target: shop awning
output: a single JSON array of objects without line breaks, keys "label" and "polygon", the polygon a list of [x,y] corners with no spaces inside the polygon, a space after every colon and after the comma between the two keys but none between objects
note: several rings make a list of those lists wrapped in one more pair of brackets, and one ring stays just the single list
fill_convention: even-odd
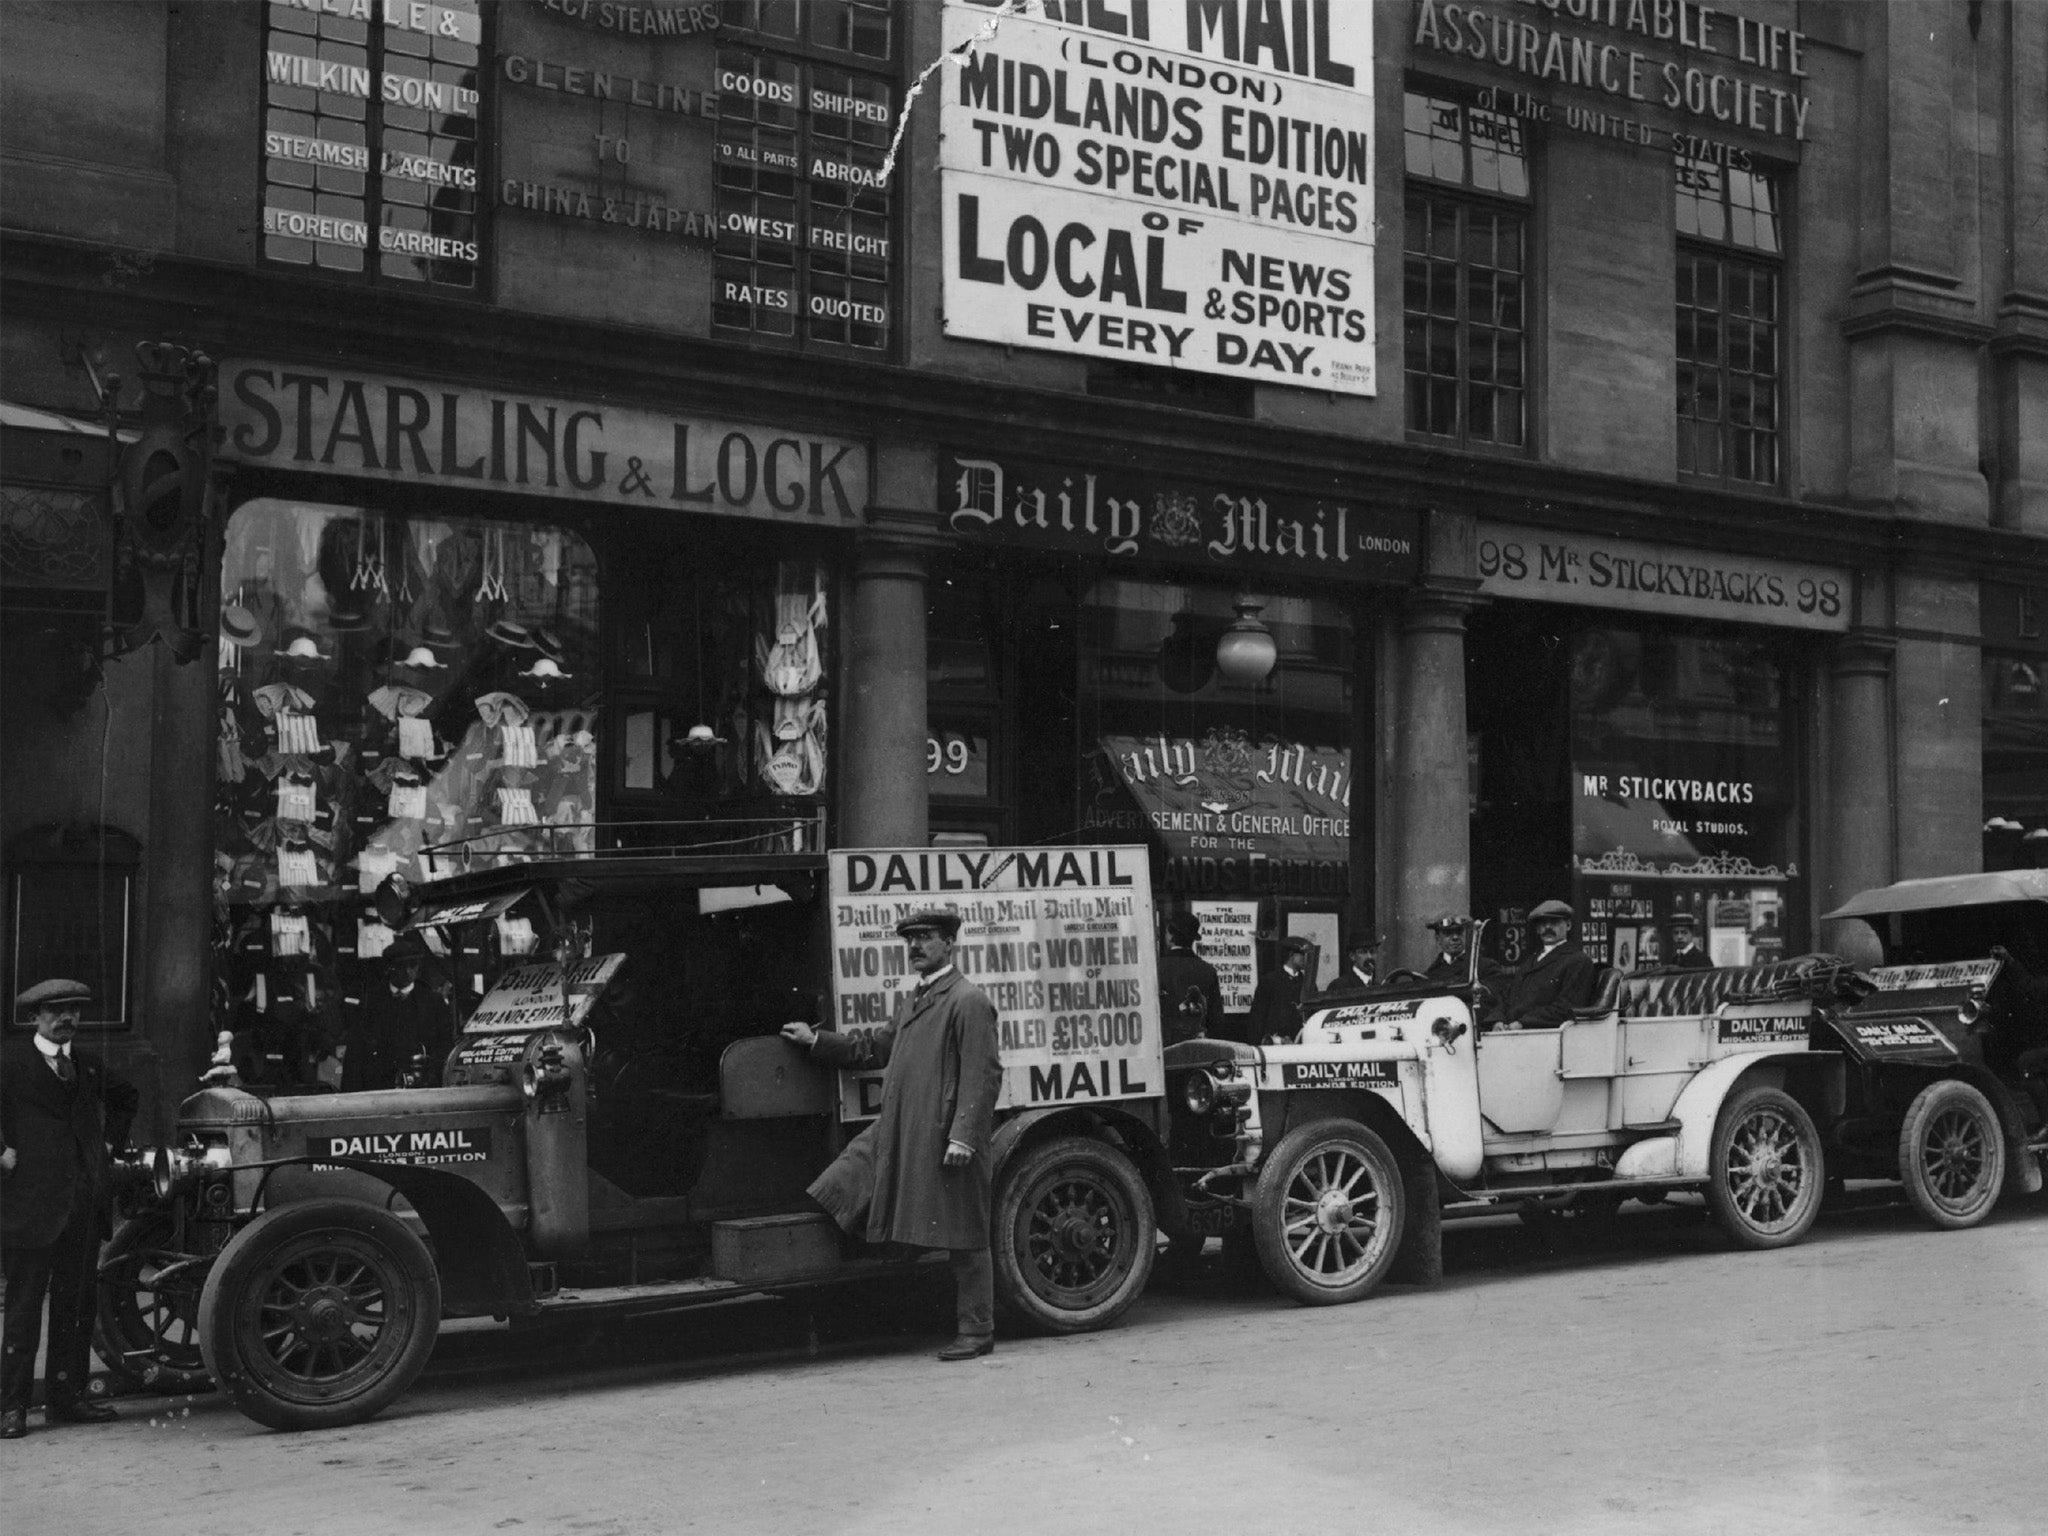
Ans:
[{"label": "shop awning", "polygon": [[1351,768],[1349,750],[1282,742],[1259,743],[1213,734],[1205,739],[1110,734],[1098,740],[1167,855],[1216,854],[1221,848],[1245,846],[1270,859],[1305,859],[1343,864],[1349,857]]}]

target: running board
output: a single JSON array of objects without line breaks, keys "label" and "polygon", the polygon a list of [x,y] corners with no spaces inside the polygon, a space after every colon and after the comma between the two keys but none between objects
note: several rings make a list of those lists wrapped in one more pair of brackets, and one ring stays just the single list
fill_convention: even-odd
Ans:
[{"label": "running board", "polygon": [[1488,1214],[1499,1208],[1531,1200],[1595,1194],[1627,1194],[1634,1191],[1663,1190],[1699,1187],[1708,1181],[1703,1179],[1647,1178],[1598,1180],[1542,1185],[1523,1185],[1496,1191],[1456,1190],[1456,1197],[1443,1205],[1443,1214],[1447,1219]]},{"label": "running board", "polygon": [[941,1249],[909,1259],[856,1259],[809,1271],[743,1281],[706,1277],[632,1285],[566,1288],[538,1301],[535,1313],[540,1316],[597,1313],[647,1313],[677,1309],[746,1296],[777,1294],[837,1285],[868,1277],[904,1273],[948,1261],[948,1254]]}]

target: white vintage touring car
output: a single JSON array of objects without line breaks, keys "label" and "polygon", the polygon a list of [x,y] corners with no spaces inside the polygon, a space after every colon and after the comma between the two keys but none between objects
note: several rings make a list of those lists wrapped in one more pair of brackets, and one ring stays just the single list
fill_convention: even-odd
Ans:
[{"label": "white vintage touring car", "polygon": [[1262,1266],[1281,1291],[1311,1305],[1360,1300],[1397,1269],[1412,1279],[1438,1275],[1442,1217],[1502,1210],[1610,1210],[1629,1197],[1654,1201],[1675,1190],[1701,1190],[1726,1233],[1747,1248],[1795,1243],[1816,1219],[1826,1177],[1821,1129],[1839,1115],[1844,1087],[1840,1053],[1811,1048],[1817,998],[1829,997],[1847,968],[1830,956],[1810,956],[1758,968],[1603,976],[1596,1002],[1559,1028],[1477,1031],[1486,989],[1475,974],[1447,989],[1408,971],[1355,1001],[1313,1013],[1294,1042],[1259,1046],[1198,1038],[1166,1051],[1172,1155],[1181,1205],[1162,1216],[1177,1239],[1249,1227]]}]

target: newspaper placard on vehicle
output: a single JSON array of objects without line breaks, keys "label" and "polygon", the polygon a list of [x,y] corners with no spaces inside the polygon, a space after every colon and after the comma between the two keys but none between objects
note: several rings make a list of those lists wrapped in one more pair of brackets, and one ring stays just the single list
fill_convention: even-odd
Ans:
[{"label": "newspaper placard on vehicle", "polygon": [[[872,1033],[894,1022],[917,979],[894,926],[913,911],[934,907],[953,910],[962,918],[953,964],[987,994],[996,1009],[1005,1081],[998,1108],[1155,1096],[1163,1087],[1156,958],[1147,852],[1133,845],[978,849],[880,849],[830,853],[833,1027],[847,1034]],[[842,1119],[868,1118],[879,1110],[879,1074],[842,1074]]]},{"label": "newspaper placard on vehicle", "polygon": [[1982,958],[1969,961],[1882,967],[1871,970],[1867,975],[1880,991],[1906,991],[1953,987],[1988,986],[1997,975],[2001,962],[1995,958]]},{"label": "newspaper placard on vehicle", "polygon": [[553,1028],[574,1028],[582,1023],[599,995],[625,961],[623,952],[594,957],[569,965],[566,976],[561,966],[549,961],[513,967],[503,975],[464,1024],[464,1035],[521,1032]]}]

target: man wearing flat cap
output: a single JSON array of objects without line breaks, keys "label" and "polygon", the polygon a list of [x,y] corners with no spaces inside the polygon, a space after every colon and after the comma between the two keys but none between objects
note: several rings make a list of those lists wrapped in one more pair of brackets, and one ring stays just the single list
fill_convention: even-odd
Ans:
[{"label": "man wearing flat cap", "polygon": [[1529,912],[1529,924],[1537,943],[1536,951],[1509,977],[1501,1006],[1503,1028],[1556,1028],[1571,1018],[1576,1009],[1589,1005],[1597,989],[1599,969],[1569,936],[1576,913],[1563,901],[1547,900]]},{"label": "man wearing flat cap", "polygon": [[847,1233],[862,1232],[868,1242],[949,1250],[956,1287],[956,1338],[938,1354],[941,1360],[967,1360],[993,1352],[993,1265],[990,1244],[992,1190],[989,1150],[995,1105],[1002,1083],[996,1013],[985,993],[961,976],[952,960],[961,919],[951,910],[927,909],[910,913],[896,925],[919,981],[891,1024],[876,1032],[850,1037],[794,1022],[784,1025],[782,1034],[824,1064],[847,1070],[884,1070],[881,1110],[875,1122],[855,1137],[808,1191]]},{"label": "man wearing flat cap", "polygon": [[1290,935],[1279,940],[1280,966],[1262,975],[1255,988],[1247,1023],[1251,1043],[1293,1039],[1299,1034],[1303,1020],[1303,1000],[1307,984],[1304,972],[1311,941],[1299,935]]},{"label": "man wearing flat cap", "polygon": [[17,1018],[32,1024],[33,1034],[16,1027],[0,1045],[0,1266],[6,1281],[4,1336],[0,1336],[0,1439],[24,1435],[46,1296],[49,1304],[45,1418],[47,1422],[102,1423],[118,1417],[110,1405],[87,1397],[88,1355],[99,1243],[111,1230],[108,1142],[125,1142],[138,1100],[132,1085],[109,1076],[97,1058],[73,1048],[79,1020],[92,992],[82,983],[54,978],[29,987],[16,998]]},{"label": "man wearing flat cap", "polygon": [[1672,940],[1671,956],[1664,964],[1672,968],[1687,970],[1702,970],[1712,968],[1712,961],[1698,941],[1698,921],[1690,912],[1679,911],[1674,913],[1668,924]]}]

